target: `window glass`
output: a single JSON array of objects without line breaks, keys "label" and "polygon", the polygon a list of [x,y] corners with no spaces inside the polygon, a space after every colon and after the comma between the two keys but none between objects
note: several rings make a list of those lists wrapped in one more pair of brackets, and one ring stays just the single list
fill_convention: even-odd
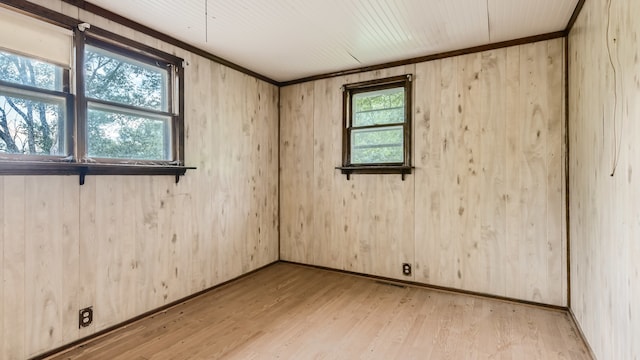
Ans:
[{"label": "window glass", "polygon": [[340,168],[347,178],[353,173],[376,174],[402,174],[404,180],[404,175],[411,173],[411,75],[402,75],[392,77],[372,80],[343,85],[343,126],[343,162]]},{"label": "window glass", "polygon": [[[162,65],[154,60],[133,52],[129,57],[106,49],[113,45],[86,45],[85,50],[84,73],[85,91],[87,102],[87,156],[91,158],[102,158],[173,161],[171,129],[173,118],[171,112],[169,96],[170,82],[169,71],[171,67]],[[121,49],[123,54],[129,50]]]},{"label": "window glass", "polygon": [[383,163],[400,163],[404,162],[403,155],[404,144],[403,139],[403,126],[394,126],[392,127],[385,127],[362,129],[355,129],[351,132],[352,138],[351,143],[352,147],[351,156],[351,163],[356,164]]},{"label": "window glass", "polygon": [[92,157],[149,160],[171,160],[171,148],[169,132],[171,120],[170,116],[154,116],[121,112],[113,109],[103,109],[90,106],[88,110],[87,122],[88,136],[88,155]]},{"label": "window glass", "polygon": [[0,152],[15,154],[42,155],[66,155],[64,150],[65,98],[40,98],[24,96],[12,96],[0,89]]},{"label": "window glass", "polygon": [[80,174],[80,185],[87,174],[115,174],[182,175],[187,170],[184,166],[184,101],[182,78],[184,59],[94,26],[80,26],[71,28],[55,19],[43,21],[38,14],[31,17],[0,6],[0,33],[6,35],[0,47],[0,171],[4,174]]},{"label": "window glass", "polygon": [[0,80],[12,83],[34,87],[42,89],[51,90],[62,91],[63,86],[62,75],[62,69],[61,67],[34,59],[2,51],[0,51]]},{"label": "window glass", "polygon": [[98,47],[87,45],[85,49],[85,91],[88,98],[95,99],[161,111],[168,111],[167,89],[168,85],[168,69],[155,66],[120,55]]},{"label": "window glass", "polygon": [[356,127],[372,125],[395,124],[404,122],[405,113],[404,94],[404,88],[395,88],[369,92],[357,93],[353,95],[353,126]]},{"label": "window glass", "polygon": [[0,153],[10,154],[66,156],[66,141],[65,137],[67,100],[65,93],[61,92],[63,88],[63,71],[61,67],[26,57],[0,51],[0,80],[4,82],[0,87]]}]

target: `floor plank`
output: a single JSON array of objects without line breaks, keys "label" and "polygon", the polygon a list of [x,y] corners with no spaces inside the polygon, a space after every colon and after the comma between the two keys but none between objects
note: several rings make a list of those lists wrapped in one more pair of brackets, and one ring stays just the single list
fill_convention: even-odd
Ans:
[{"label": "floor plank", "polygon": [[137,322],[49,359],[395,359],[590,359],[588,353],[568,315],[560,311],[472,296],[437,291],[417,287],[392,285],[372,279],[285,263],[278,263],[165,311]]}]

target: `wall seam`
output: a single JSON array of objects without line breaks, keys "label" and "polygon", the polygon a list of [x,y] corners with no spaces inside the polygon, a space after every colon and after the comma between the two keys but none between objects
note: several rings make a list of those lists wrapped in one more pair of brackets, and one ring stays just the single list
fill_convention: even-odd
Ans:
[{"label": "wall seam", "polygon": [[565,41],[564,48],[564,60],[565,74],[564,78],[565,84],[565,94],[564,98],[565,108],[565,187],[565,205],[566,247],[567,295],[567,307],[571,308],[571,250],[570,211],[570,153],[569,118],[570,114],[569,103],[569,95],[570,91],[569,82],[569,37],[568,33],[564,40]]}]

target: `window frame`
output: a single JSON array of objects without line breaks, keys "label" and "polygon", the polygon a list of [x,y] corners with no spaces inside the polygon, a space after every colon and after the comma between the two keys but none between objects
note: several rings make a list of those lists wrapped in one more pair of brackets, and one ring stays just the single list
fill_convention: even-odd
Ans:
[{"label": "window frame", "polygon": [[14,51],[2,49],[3,52],[60,67],[62,84],[61,90],[55,90],[17,83],[0,79],[0,92],[7,93],[11,96],[21,97],[44,98],[55,98],[64,99],[64,108],[65,114],[63,134],[63,143],[64,153],[60,155],[26,154],[20,154],[0,152],[0,161],[17,162],[30,162],[34,163],[44,161],[55,162],[68,161],[68,157],[72,155],[73,151],[70,145],[73,137],[73,132],[75,124],[75,107],[74,96],[70,90],[70,70],[60,65],[28,55],[22,54]]},{"label": "window frame", "polygon": [[[343,93],[343,118],[342,141],[342,166],[337,168],[350,179],[350,175],[355,173],[366,174],[401,174],[404,181],[406,174],[410,174],[412,169],[411,163],[412,115],[412,74],[397,76],[343,85],[342,89]],[[351,159],[352,153],[351,139],[353,130],[361,128],[378,128],[382,129],[398,126],[403,126],[403,161],[391,163],[352,163]],[[355,127],[353,125],[353,95],[389,89],[403,88],[405,97],[404,111],[405,115],[403,123],[395,123],[379,125]]]},{"label": "window frame", "polygon": [[[86,175],[173,175],[177,183],[187,170],[196,169],[185,165],[184,150],[185,133],[184,128],[184,59],[108,31],[82,23],[77,25],[68,25],[73,31],[73,40],[75,64],[70,68],[63,68],[64,79],[63,88],[67,101],[66,125],[65,136],[67,156],[55,156],[0,153],[0,175],[79,175],[80,186],[84,184]],[[82,77],[79,73],[84,72],[84,47],[87,40],[93,46],[94,40],[106,46],[106,50],[140,61],[151,59],[172,65],[172,69],[168,72],[170,89],[167,89],[168,111],[162,116],[171,116],[170,132],[171,142],[171,160],[145,160],[114,158],[86,158],[87,100],[84,96],[85,89]],[[0,81],[0,86],[21,87],[9,82]],[[44,94],[54,94],[49,90],[43,90]],[[7,50],[11,53],[20,54],[14,51]],[[131,109],[124,105],[122,109]],[[40,59],[30,56],[36,60]]]},{"label": "window frame", "polygon": [[[184,161],[181,133],[181,129],[184,123],[183,116],[183,91],[181,87],[183,75],[182,59],[157,51],[149,53],[130,43],[124,45],[121,40],[117,42],[87,33],[89,29],[76,32],[76,77],[77,99],[76,103],[78,123],[77,130],[77,158],[79,162],[92,162],[103,164],[163,165],[183,165]],[[170,118],[169,130],[171,159],[167,160],[157,159],[138,159],[99,157],[89,157],[88,120],[89,103],[97,104],[128,112],[139,112],[154,116],[165,116]],[[111,101],[91,98],[86,95],[84,66],[85,58],[85,50],[87,45],[113,53],[126,58],[160,68],[168,66],[167,93],[167,111],[148,109],[128,104],[121,104]],[[174,97],[178,91],[178,105]]]}]

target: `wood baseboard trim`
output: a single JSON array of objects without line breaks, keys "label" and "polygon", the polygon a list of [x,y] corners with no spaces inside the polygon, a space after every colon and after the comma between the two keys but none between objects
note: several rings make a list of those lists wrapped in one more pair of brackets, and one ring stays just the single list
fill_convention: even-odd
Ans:
[{"label": "wood baseboard trim", "polygon": [[490,299],[512,303],[537,307],[562,312],[566,312],[569,308],[562,306],[554,305],[502,296],[447,287],[422,283],[418,282],[397,279],[374,275],[343,270],[321,266],[307,264],[284,260],[280,260],[280,262],[295,265],[350,275],[394,284],[398,284],[416,287],[443,292],[458,294]]},{"label": "wood baseboard trim", "polygon": [[597,359],[594,352],[583,331],[572,309],[568,307],[567,312],[571,320],[578,331],[578,335],[581,339],[588,351],[592,359]]},{"label": "wood baseboard trim", "polygon": [[257,272],[278,263],[282,263],[326,271],[348,275],[388,283],[394,285],[401,285],[422,288],[436,291],[470,296],[501,301],[511,303],[536,307],[561,312],[565,312],[578,330],[578,334],[588,350],[590,355],[593,359],[597,359],[578,322],[571,308],[566,307],[518,299],[459,289],[391,278],[331,268],[322,266],[307,264],[284,260],[277,260],[234,278],[182,298],[170,303],[149,311],[80,339],[30,358],[30,360],[42,360],[55,355],[59,354],[107,335],[112,332],[141,320],[161,313],[212,291],[240,280]]},{"label": "wood baseboard trim", "polygon": [[125,321],[96,332],[88,336],[79,339],[67,344],[48,351],[30,358],[30,360],[42,360],[55,355],[60,354],[84,344],[95,340],[123,327],[130,325],[136,322],[163,312],[201,296],[207,293],[225,286],[251,275],[263,269],[273,265],[279,262],[278,260],[272,262],[246,273],[208,288],[182,298],[152,310],[143,313]]}]

